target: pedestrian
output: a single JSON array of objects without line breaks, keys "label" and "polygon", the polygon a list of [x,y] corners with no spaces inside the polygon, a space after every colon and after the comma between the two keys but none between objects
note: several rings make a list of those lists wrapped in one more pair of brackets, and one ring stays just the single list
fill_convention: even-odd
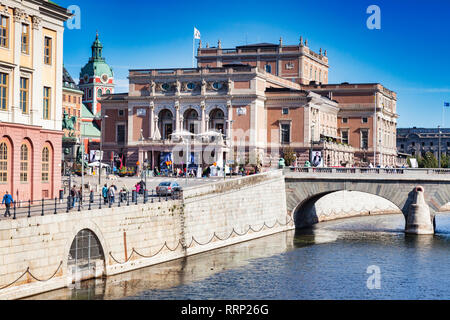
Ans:
[{"label": "pedestrian", "polygon": [[113,205],[114,204],[115,196],[115,190],[114,185],[111,185],[109,189],[109,195],[110,201]]},{"label": "pedestrian", "polygon": [[78,193],[75,186],[73,186],[70,192],[71,200],[71,207],[72,209],[75,205],[77,194]]},{"label": "pedestrian", "polygon": [[138,182],[135,186],[136,190],[136,193],[139,194],[140,192],[140,185]]},{"label": "pedestrian", "polygon": [[83,191],[81,185],[80,188],[78,192],[78,199],[80,202],[81,205],[82,203],[83,195]]},{"label": "pedestrian", "polygon": [[6,191],[4,196],[3,197],[2,204],[5,204],[6,209],[5,212],[4,216],[6,217],[7,215],[10,216],[11,216],[10,209],[11,204],[13,201],[13,199],[11,195]]},{"label": "pedestrian", "polygon": [[108,202],[108,189],[107,184],[104,184],[103,188],[102,189],[102,195],[104,199],[104,204],[107,204]]}]

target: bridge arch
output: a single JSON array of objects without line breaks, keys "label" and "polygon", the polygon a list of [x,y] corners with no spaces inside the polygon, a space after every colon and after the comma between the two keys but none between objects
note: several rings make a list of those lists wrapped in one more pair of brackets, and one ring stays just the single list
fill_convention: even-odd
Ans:
[{"label": "bridge arch", "polygon": [[76,280],[75,275],[80,280],[107,275],[107,253],[109,252],[109,248],[100,229],[93,221],[88,220],[78,224],[72,229],[65,245],[63,265],[65,268],[68,279]]},{"label": "bridge arch", "polygon": [[[302,201],[293,209],[292,214],[296,228],[302,228],[310,226],[320,222],[345,218],[375,214],[402,213],[401,209],[391,201],[381,196],[364,192],[348,190],[331,190],[312,195],[306,198]],[[326,205],[328,202],[333,204],[333,209]],[[368,196],[370,203],[364,204]]]}]

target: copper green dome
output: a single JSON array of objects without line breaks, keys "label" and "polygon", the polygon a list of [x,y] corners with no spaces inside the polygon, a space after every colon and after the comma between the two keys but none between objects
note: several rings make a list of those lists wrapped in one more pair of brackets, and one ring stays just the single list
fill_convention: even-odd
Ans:
[{"label": "copper green dome", "polygon": [[95,76],[100,77],[105,74],[110,78],[114,76],[112,68],[105,62],[105,58],[102,55],[103,46],[100,41],[97,32],[96,38],[91,47],[92,51],[92,55],[88,62],[81,70],[80,75],[80,79],[84,78],[86,74],[90,77]]}]

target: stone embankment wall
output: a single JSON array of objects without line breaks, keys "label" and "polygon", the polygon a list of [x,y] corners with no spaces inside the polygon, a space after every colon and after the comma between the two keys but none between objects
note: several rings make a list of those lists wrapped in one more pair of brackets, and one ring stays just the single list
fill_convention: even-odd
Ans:
[{"label": "stone embankment wall", "polygon": [[182,200],[166,201],[135,205],[43,216],[0,221],[0,299],[15,299],[71,285],[73,279],[72,272],[68,265],[70,247],[77,234],[82,230],[87,229],[93,232],[100,242],[104,256],[102,263],[95,265],[95,276],[112,275],[140,268],[272,234],[294,228],[293,220],[287,215],[284,178],[281,171],[275,171],[258,175],[235,179],[185,190]]}]

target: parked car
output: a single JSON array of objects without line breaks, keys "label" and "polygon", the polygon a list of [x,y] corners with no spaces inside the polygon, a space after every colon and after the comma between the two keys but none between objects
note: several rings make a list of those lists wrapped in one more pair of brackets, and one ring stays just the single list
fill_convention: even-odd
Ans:
[{"label": "parked car", "polygon": [[176,182],[161,182],[156,188],[156,194],[159,195],[169,195],[176,194],[182,191],[182,187]]}]

